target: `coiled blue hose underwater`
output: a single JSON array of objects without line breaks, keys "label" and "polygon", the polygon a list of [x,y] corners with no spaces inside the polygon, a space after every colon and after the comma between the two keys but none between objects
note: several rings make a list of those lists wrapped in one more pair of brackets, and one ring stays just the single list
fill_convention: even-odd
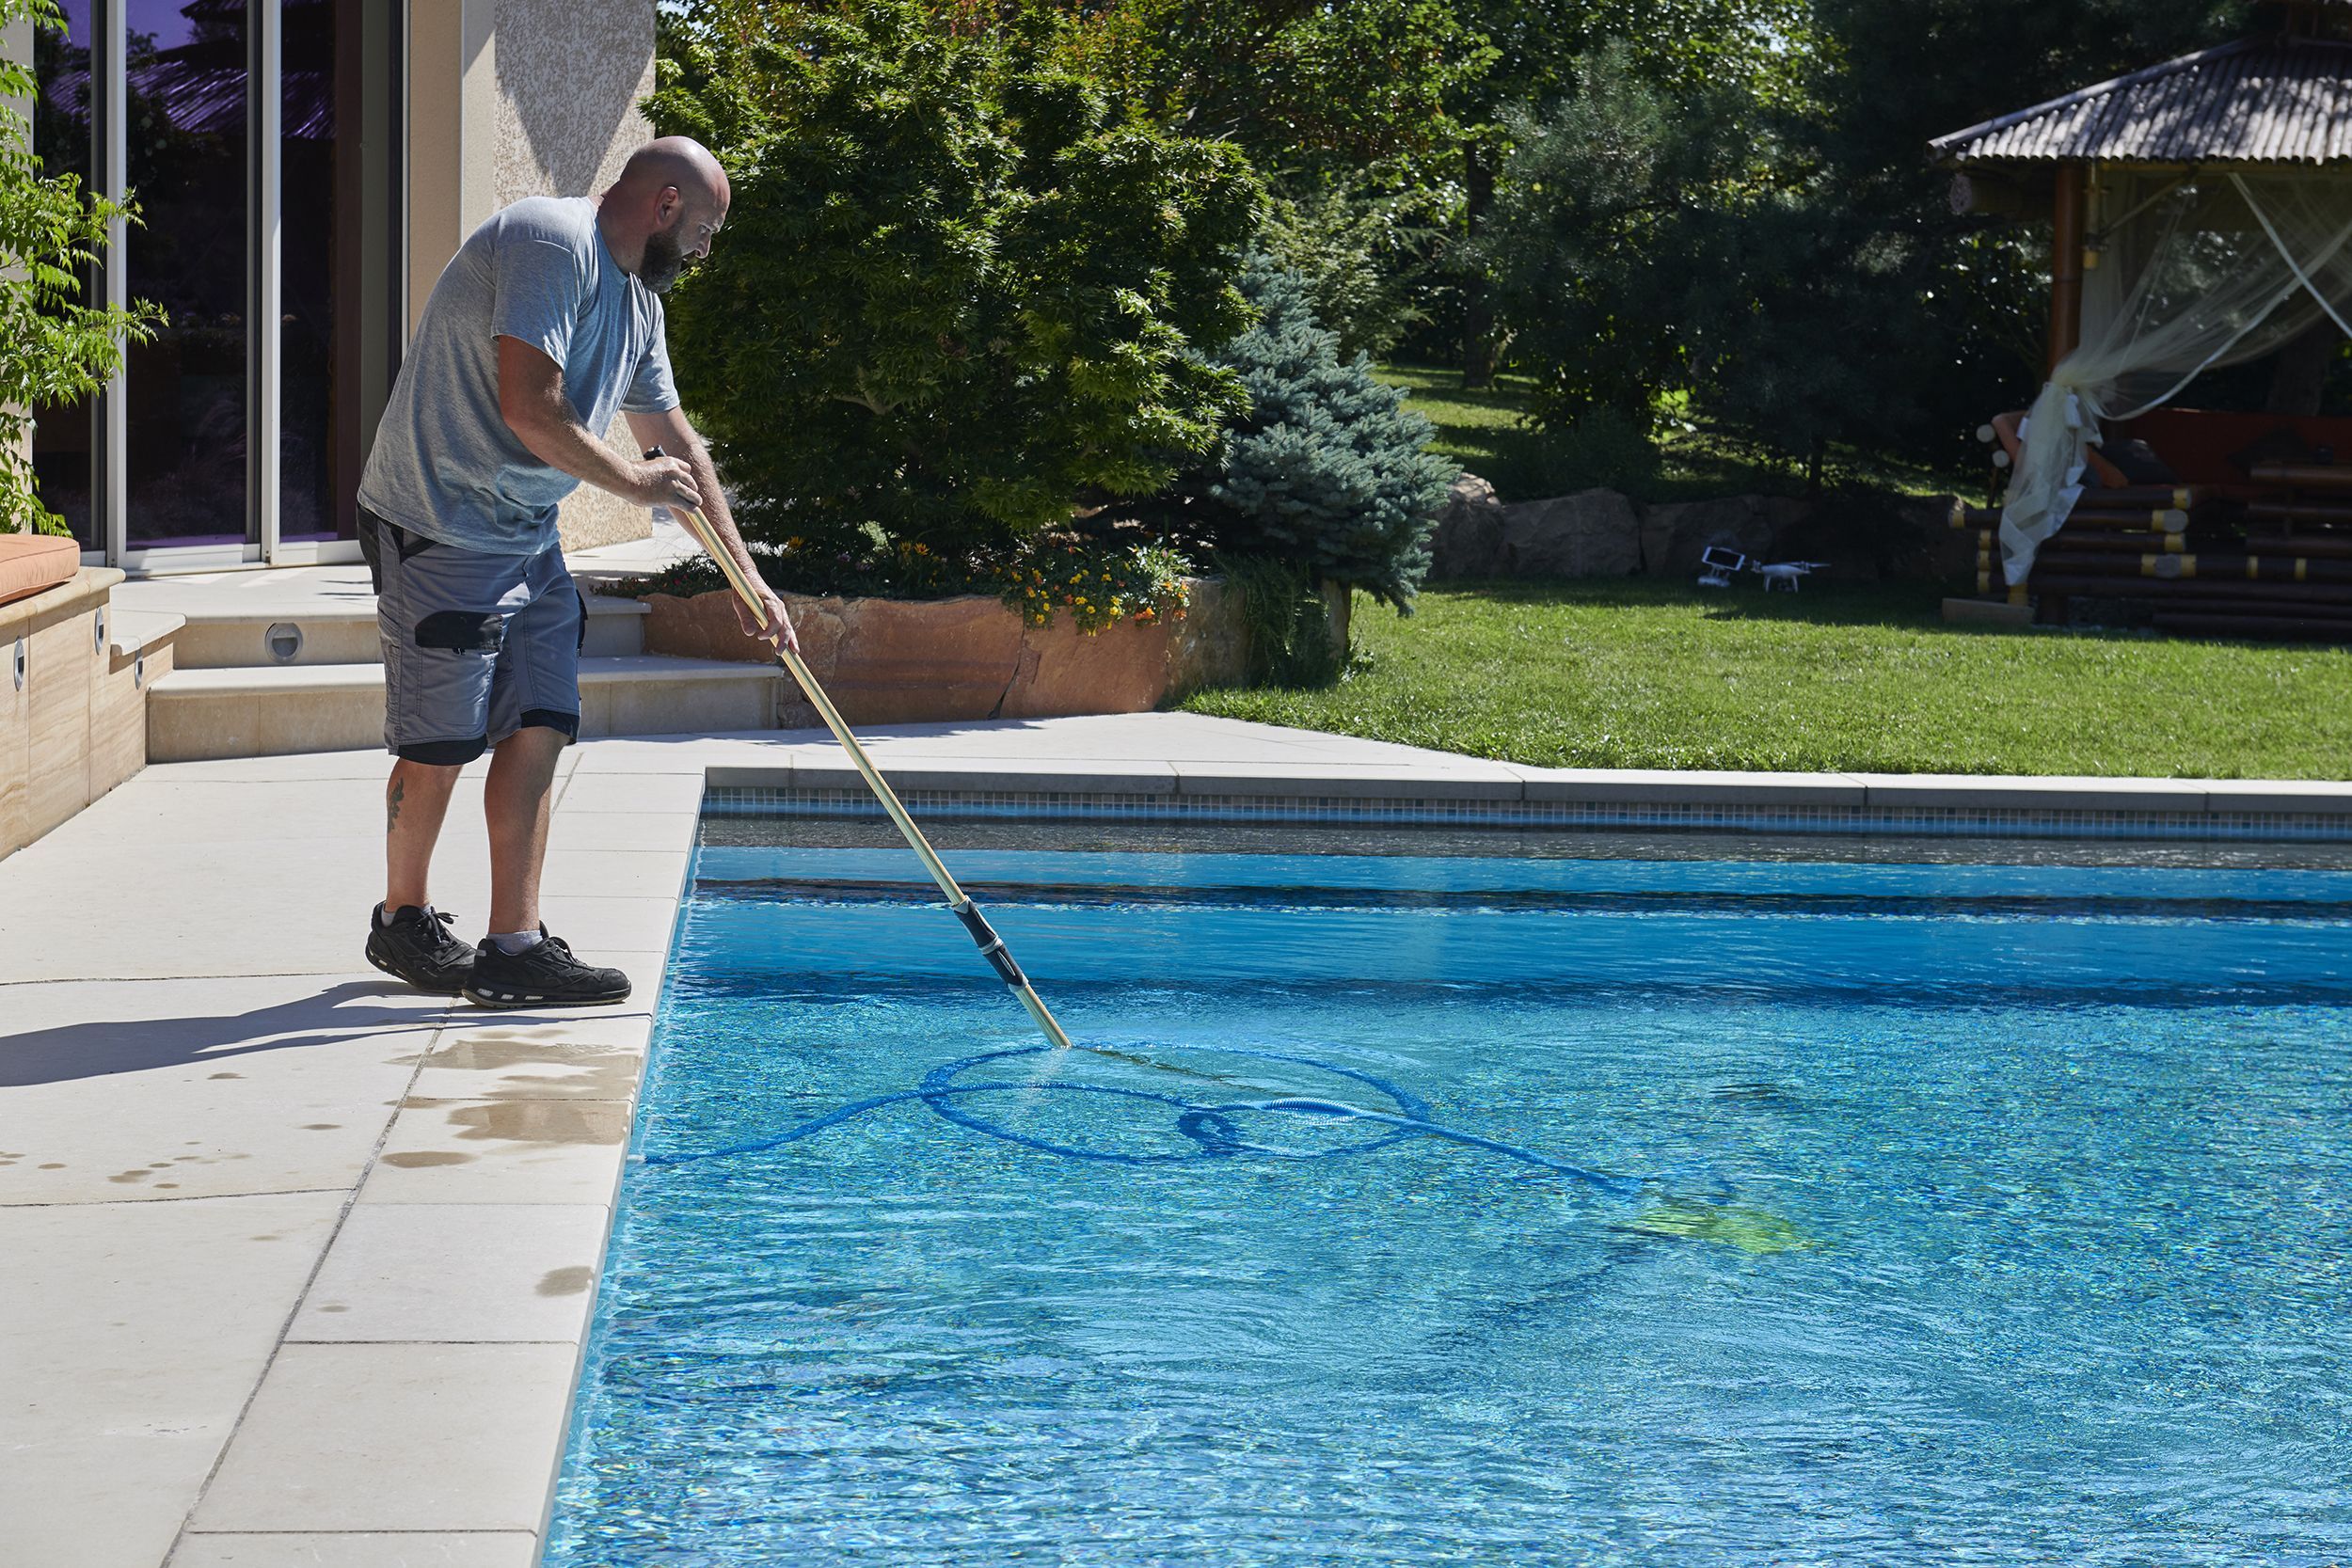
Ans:
[{"label": "coiled blue hose underwater", "polygon": [[[1425,1136],[1499,1155],[1624,1199],[1653,1191],[1674,1177],[1631,1178],[1589,1170],[1530,1149],[1447,1127],[1432,1119],[1430,1107],[1412,1093],[1366,1072],[1302,1056],[1227,1048],[1230,1053],[1321,1069],[1357,1082],[1389,1098],[1397,1109],[1387,1113],[1299,1095],[1207,1105],[1148,1090],[1056,1082],[964,1084],[958,1079],[989,1062],[1079,1051],[1136,1062],[1136,1058],[1072,1041],[977,905],[956,882],[796,651],[786,627],[777,657],[846,752],[992,968],[1024,1006],[1051,1044],[984,1052],[933,1069],[914,1090],[863,1100],[767,1137],[704,1151],[631,1157],[648,1165],[669,1166],[753,1154],[784,1147],[887,1106],[920,1101],[943,1119],[988,1137],[1066,1158],[1135,1165],[1251,1155],[1272,1159],[1322,1160],[1357,1156]],[[1176,1110],[1176,1128],[1195,1147],[1171,1154],[1136,1154],[1075,1148],[1024,1134],[965,1108],[961,1101],[978,1095],[1006,1092],[1104,1095],[1168,1105]],[[1391,1130],[1363,1142],[1318,1150],[1288,1150],[1252,1143],[1243,1137],[1233,1118],[1257,1112],[1366,1122]],[[767,598],[750,579],[748,557],[739,562],[699,508],[686,507],[675,513],[721,570],[757,626],[769,626]],[[1204,1078],[1211,1076],[1146,1061],[1139,1064]],[[1718,1179],[1711,1184],[1727,1197],[1729,1189]],[[646,451],[648,461],[662,455],[658,446]]]},{"label": "coiled blue hose underwater", "polygon": [[[673,1166],[758,1154],[792,1144],[888,1106],[920,1102],[943,1119],[975,1133],[1063,1158],[1136,1166],[1247,1156],[1300,1161],[1358,1157],[1425,1136],[1500,1156],[1579,1182],[1611,1197],[1634,1198],[1692,1175],[1680,1169],[1637,1178],[1596,1171],[1531,1149],[1445,1126],[1434,1119],[1431,1106],[1409,1090],[1366,1071],[1301,1055],[1228,1047],[1211,1048],[1223,1054],[1304,1067],[1353,1080],[1387,1098],[1395,1108],[1386,1112],[1303,1095],[1205,1104],[1152,1090],[1054,1081],[962,1083],[965,1074],[989,1065],[1056,1053],[1056,1047],[1039,1045],[994,1050],[950,1061],[932,1069],[914,1089],[861,1100],[770,1135],[707,1149],[636,1156],[647,1166]],[[1165,1153],[1136,1153],[1083,1148],[1028,1135],[980,1115],[963,1102],[972,1097],[1005,1092],[1108,1096],[1171,1106],[1176,1128],[1194,1147]],[[1243,1135],[1234,1118],[1259,1112],[1363,1122],[1390,1130],[1364,1141],[1312,1150],[1288,1149],[1252,1142]],[[1077,1045],[1076,1050],[1133,1061],[1126,1053]],[[1728,1187],[1711,1175],[1706,1184],[1728,1196]],[[1210,1075],[1170,1069],[1206,1079]]]}]

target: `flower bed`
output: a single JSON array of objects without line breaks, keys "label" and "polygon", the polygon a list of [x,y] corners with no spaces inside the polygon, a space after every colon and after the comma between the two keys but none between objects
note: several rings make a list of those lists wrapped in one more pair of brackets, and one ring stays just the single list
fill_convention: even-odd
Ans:
[{"label": "flower bed", "polygon": [[[1189,608],[1147,619],[1128,618],[1097,630],[1084,631],[1065,613],[1041,624],[995,596],[970,595],[925,601],[782,594],[799,634],[804,661],[850,723],[893,723],[1027,718],[1146,711],[1204,687],[1234,683],[1244,676],[1246,646],[1237,602],[1216,579],[1188,579]],[[770,662],[767,646],[740,632],[729,592],[712,591],[687,596],[647,593],[644,645],[648,653],[749,662]],[[786,727],[814,726],[818,721],[805,704],[787,705],[781,721]]]}]

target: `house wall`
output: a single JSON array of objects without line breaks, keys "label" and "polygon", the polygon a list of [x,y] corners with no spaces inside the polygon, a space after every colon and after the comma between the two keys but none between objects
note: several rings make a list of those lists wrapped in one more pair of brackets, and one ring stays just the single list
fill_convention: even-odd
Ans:
[{"label": "house wall", "polygon": [[[608,186],[631,150],[652,135],[637,103],[653,87],[655,36],[652,0],[411,0],[409,135],[410,318],[412,328],[443,265],[469,233],[501,205],[534,195],[589,196]],[[583,485],[562,507],[561,529],[567,548],[648,536],[649,513]],[[631,456],[626,423],[617,420],[607,439]]]}]

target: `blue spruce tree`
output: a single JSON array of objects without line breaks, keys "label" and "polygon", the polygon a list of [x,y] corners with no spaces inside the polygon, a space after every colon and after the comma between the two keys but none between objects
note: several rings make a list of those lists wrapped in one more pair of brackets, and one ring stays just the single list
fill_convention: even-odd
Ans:
[{"label": "blue spruce tree", "polygon": [[1261,257],[1251,258],[1241,289],[1262,313],[1258,324],[1209,356],[1214,363],[1239,372],[1251,399],[1250,411],[1229,428],[1221,444],[1184,483],[1228,553],[1270,557],[1304,570],[1313,580],[1351,584],[1406,614],[1429,565],[1428,534],[1458,469],[1454,463],[1423,450],[1435,427],[1403,406],[1404,392],[1380,385],[1366,356],[1343,360],[1337,336],[1315,322],[1303,281]]}]

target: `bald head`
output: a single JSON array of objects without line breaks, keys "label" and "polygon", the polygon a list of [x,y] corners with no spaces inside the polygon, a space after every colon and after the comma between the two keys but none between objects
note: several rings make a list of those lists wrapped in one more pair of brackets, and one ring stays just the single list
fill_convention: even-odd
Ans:
[{"label": "bald head", "polygon": [[705,257],[725,216],[731,198],[728,181],[717,159],[700,144],[685,136],[665,136],[649,142],[632,153],[615,182],[599,198],[598,222],[616,261],[659,293],[674,282],[688,257]]}]

